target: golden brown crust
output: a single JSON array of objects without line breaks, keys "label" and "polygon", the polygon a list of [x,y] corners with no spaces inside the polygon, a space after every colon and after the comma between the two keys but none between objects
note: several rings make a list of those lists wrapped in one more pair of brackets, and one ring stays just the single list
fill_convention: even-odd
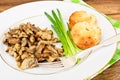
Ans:
[{"label": "golden brown crust", "polygon": [[76,11],[73,13],[72,14],[69,19],[70,29],[72,29],[72,28],[76,23],[80,22],[84,22],[85,21],[92,24],[96,24],[96,17],[93,15],[89,14],[84,11]]},{"label": "golden brown crust", "polygon": [[71,31],[71,36],[73,40],[78,47],[82,49],[84,49],[97,45],[100,41],[101,33],[101,29],[96,25],[91,24],[87,22],[80,22],[76,23],[73,27]]}]

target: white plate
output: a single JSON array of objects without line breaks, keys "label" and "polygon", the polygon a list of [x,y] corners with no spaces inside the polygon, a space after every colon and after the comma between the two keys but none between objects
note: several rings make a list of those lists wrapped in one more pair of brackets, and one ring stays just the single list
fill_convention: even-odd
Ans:
[{"label": "white plate", "polygon": [[[98,21],[98,24],[102,30],[102,41],[114,35],[116,35],[116,33],[114,29],[110,23],[106,19],[106,18],[97,12],[91,9],[84,6],[71,3],[68,3],[60,1],[40,1],[38,2],[34,2],[21,5],[10,9],[5,11],[0,14],[0,37],[4,36],[3,35],[6,31],[7,30],[12,26],[16,27],[18,25],[23,22],[30,22],[44,28],[49,27],[47,28],[51,29],[50,24],[51,24],[44,14],[44,12],[48,12],[50,13],[52,9],[56,10],[58,8],[61,12],[65,21],[67,22],[71,13],[77,10],[82,10],[86,11],[91,14],[95,15]],[[8,79],[17,80],[58,80],[81,80],[91,76],[98,72],[101,69],[110,61],[113,56],[116,49],[116,43],[111,45],[107,47],[102,48],[95,52],[90,55],[88,59],[81,64],[72,68],[68,70],[62,71],[58,73],[46,75],[39,75],[44,73],[45,70],[45,74],[47,73],[54,72],[51,69],[47,70],[43,68],[36,68],[28,70],[22,71],[18,71],[14,60],[5,52],[5,45],[3,45],[2,40],[3,39],[1,37],[0,45],[0,52],[3,61],[0,60],[0,63],[3,65],[0,65],[0,69],[3,69],[1,70],[0,71],[1,79],[10,80]],[[29,73],[24,73],[24,72],[28,72]],[[32,74],[29,74],[30,73]]]}]

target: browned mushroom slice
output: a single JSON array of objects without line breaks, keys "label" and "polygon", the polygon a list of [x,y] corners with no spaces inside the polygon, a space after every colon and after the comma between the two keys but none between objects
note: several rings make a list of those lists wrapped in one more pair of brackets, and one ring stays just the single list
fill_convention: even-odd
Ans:
[{"label": "browned mushroom slice", "polygon": [[28,57],[29,57],[29,53],[25,52],[24,51],[22,55],[21,56],[22,61],[23,60]]},{"label": "browned mushroom slice", "polygon": [[51,50],[46,54],[49,54],[48,58],[50,56],[55,57],[59,57],[59,53],[58,52],[56,53]]},{"label": "browned mushroom slice", "polygon": [[13,48],[14,51],[19,52],[20,48],[21,48],[20,44],[16,43]]},{"label": "browned mushroom slice", "polygon": [[52,53],[51,49],[50,51],[46,46],[43,51],[43,55],[44,54]]},{"label": "browned mushroom slice", "polygon": [[9,51],[13,51],[13,46],[8,46],[6,50],[6,52],[10,53],[9,52]]},{"label": "browned mushroom slice", "polygon": [[17,38],[20,36],[17,34],[16,35],[12,35],[12,37]]},{"label": "browned mushroom slice", "polygon": [[14,52],[14,56],[13,54],[14,58],[16,58],[18,57],[18,53]]},{"label": "browned mushroom slice", "polygon": [[54,43],[59,42],[61,41],[57,38],[52,37],[51,41]]},{"label": "browned mushroom slice", "polygon": [[21,24],[20,26],[20,30],[25,32],[27,35],[32,34],[33,34],[33,33],[28,26],[30,25],[28,24]]},{"label": "browned mushroom slice", "polygon": [[35,42],[35,38],[32,34],[29,39],[30,42],[33,43]]},{"label": "browned mushroom slice", "polygon": [[38,60],[38,62],[42,62],[46,61],[46,58],[42,57],[41,56]]},{"label": "browned mushroom slice", "polygon": [[32,26],[31,24],[31,30],[35,33],[39,32],[40,28],[39,27],[35,27],[34,23]]},{"label": "browned mushroom slice", "polygon": [[58,53],[60,57],[64,56],[63,52],[65,51],[61,48],[57,48]]},{"label": "browned mushroom slice", "polygon": [[60,60],[59,57],[55,57],[49,56],[47,59],[48,62],[59,61]]},{"label": "browned mushroom slice", "polygon": [[22,61],[21,60],[21,56],[18,56],[14,59],[18,62]]},{"label": "browned mushroom slice", "polygon": [[47,30],[46,32],[51,35],[53,35],[53,31],[51,30]]},{"label": "browned mushroom slice", "polygon": [[20,40],[16,38],[8,38],[7,40],[9,44],[13,44],[20,43]]},{"label": "browned mushroom slice", "polygon": [[19,38],[24,38],[29,36],[24,32],[23,31],[19,34]]},{"label": "browned mushroom slice", "polygon": [[30,53],[35,53],[36,49],[36,46],[31,46],[28,48],[26,48],[26,51]]},{"label": "browned mushroom slice", "polygon": [[57,51],[54,47],[53,45],[50,45],[46,46],[48,49],[55,53],[57,53]]},{"label": "browned mushroom slice", "polygon": [[42,57],[47,58],[53,54],[53,52],[45,47],[43,51]]},{"label": "browned mushroom slice", "polygon": [[28,42],[27,38],[22,38],[21,45],[22,46],[26,46],[27,44],[27,40]]},{"label": "browned mushroom slice", "polygon": [[45,40],[50,40],[52,37],[52,35],[46,32],[43,32],[41,36],[42,39]]},{"label": "browned mushroom slice", "polygon": [[38,38],[40,38],[43,32],[42,31],[38,31],[35,36]]},{"label": "browned mushroom slice", "polygon": [[52,41],[48,41],[42,40],[39,42],[46,44],[46,45],[50,45],[54,43]]},{"label": "browned mushroom slice", "polygon": [[5,38],[3,39],[3,43],[8,45],[8,40],[7,39],[12,37],[12,35],[8,33],[5,33]]},{"label": "browned mushroom slice", "polygon": [[23,53],[26,49],[26,47],[22,47],[21,45],[21,48],[18,53],[20,55],[24,54]]},{"label": "browned mushroom slice", "polygon": [[9,46],[6,51],[6,53],[7,51],[9,55],[10,53],[11,57],[12,55],[13,57],[16,52],[13,50],[13,46]]},{"label": "browned mushroom slice", "polygon": [[40,57],[43,49],[44,49],[45,45],[44,43],[39,42],[36,48],[36,52],[35,55],[38,59]]},{"label": "browned mushroom slice", "polygon": [[25,58],[21,64],[20,69],[24,69],[22,70],[30,68],[37,66],[38,66],[38,62],[36,58],[32,57],[27,57],[29,58]]},{"label": "browned mushroom slice", "polygon": [[10,29],[10,31],[8,33],[12,35],[19,34],[20,32],[19,28],[14,28],[16,29]]}]

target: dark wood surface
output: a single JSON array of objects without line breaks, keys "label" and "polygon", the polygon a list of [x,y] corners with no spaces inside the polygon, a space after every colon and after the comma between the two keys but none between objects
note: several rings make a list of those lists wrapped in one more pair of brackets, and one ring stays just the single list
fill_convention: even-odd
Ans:
[{"label": "dark wood surface", "polygon": [[[83,0],[95,8],[99,11],[119,21],[120,21],[120,0]],[[120,61],[117,62],[113,65],[107,69],[102,73],[93,78],[93,80],[120,80]],[[4,11],[10,8],[24,3],[36,1],[41,1],[39,0],[0,0],[0,12]]]}]

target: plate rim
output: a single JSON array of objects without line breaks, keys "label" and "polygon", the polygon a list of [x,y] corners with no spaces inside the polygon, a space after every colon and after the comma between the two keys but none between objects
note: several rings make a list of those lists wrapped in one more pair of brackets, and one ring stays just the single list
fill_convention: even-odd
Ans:
[{"label": "plate rim", "polygon": [[[22,5],[28,5],[32,3],[32,4],[42,2],[62,2],[67,3],[69,2],[59,1],[36,1],[34,2],[30,2],[18,5],[4,11],[0,13],[0,15],[1,15],[14,8]],[[114,51],[114,54],[108,62],[107,64],[106,62],[106,65],[94,74],[90,76],[96,75],[95,74],[97,73],[106,66],[113,57],[114,57],[116,49],[117,49],[117,44],[119,43],[116,43],[116,47]],[[115,36],[117,33],[114,27],[113,28],[115,32]],[[99,13],[100,14],[102,14],[97,11],[93,9],[91,10],[93,10]],[[79,4],[80,5],[86,7],[86,6]],[[112,25],[107,19],[106,20]],[[2,57],[1,54],[0,52],[0,57]],[[70,4],[74,4],[76,3],[72,3]],[[104,16],[103,16],[104,18],[106,17]],[[88,8],[90,9],[92,8]]]}]

